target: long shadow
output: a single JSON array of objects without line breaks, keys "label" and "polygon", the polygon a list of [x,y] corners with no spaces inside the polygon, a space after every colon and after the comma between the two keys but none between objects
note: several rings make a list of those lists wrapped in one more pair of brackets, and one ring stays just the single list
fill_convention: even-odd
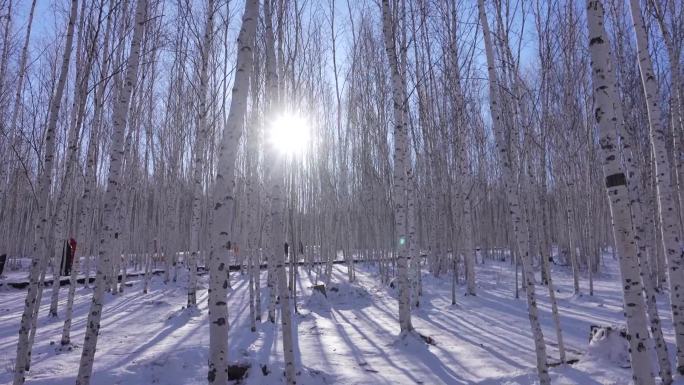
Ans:
[{"label": "long shadow", "polygon": [[[483,331],[476,335],[481,336],[494,335],[491,330],[486,329],[482,327],[483,324],[488,325],[493,328],[504,331],[515,338],[518,342],[512,345],[506,340],[502,340],[495,343],[506,344],[514,350],[529,343],[527,340],[523,341],[522,338],[531,340],[531,334],[528,326],[526,322],[519,328],[511,328],[511,324],[501,320],[510,319],[509,315],[497,313],[499,316],[492,314],[491,308],[496,308],[496,301],[491,301],[490,306],[483,309],[490,308],[487,312],[475,310],[463,310],[467,313],[467,317],[459,317],[448,312],[439,313],[439,316],[449,320],[455,324],[463,323],[467,322],[471,328],[476,328]],[[544,331],[547,339],[551,336],[556,335],[548,324]],[[568,332],[577,330],[569,327],[564,329],[564,335],[576,337],[575,335]],[[570,340],[566,339],[566,347],[571,348]],[[524,321],[523,311],[521,310],[519,319]],[[581,337],[585,337],[584,328],[581,331]],[[561,320],[562,323],[567,323],[569,320]],[[578,320],[585,323],[585,320]]]},{"label": "long shadow", "polygon": [[262,342],[260,349],[255,354],[255,360],[260,363],[270,363],[270,359],[278,349],[278,345],[277,332],[279,328],[278,324],[279,320],[279,313],[277,313],[275,323],[267,321],[257,327],[258,332],[259,332],[257,336]]},{"label": "long shadow", "polygon": [[[442,319],[453,322],[456,326],[460,324],[462,328],[467,328],[475,335],[488,338],[495,344],[499,344],[512,349],[516,349],[530,341],[532,337],[523,324],[522,327],[516,327],[502,322],[498,322],[495,318],[481,314],[469,312],[466,316],[460,317],[447,313],[442,315]],[[520,322],[525,322],[523,317]]]},{"label": "long shadow", "polygon": [[[315,328],[319,331],[315,333],[302,333],[306,336],[308,335],[316,337],[317,343],[311,345],[317,348],[318,353],[317,357],[324,362],[326,367],[329,368],[331,364],[331,362],[326,351],[323,347],[330,343],[328,342],[324,342],[321,336],[325,334],[325,329],[320,329],[317,320],[313,319],[314,326],[308,330]],[[321,318],[325,319],[324,317]]]},{"label": "long shadow", "polygon": [[[474,385],[499,385],[503,383],[523,384],[530,383],[528,384],[538,383],[537,373],[527,373],[512,377],[506,377],[487,379],[471,383]],[[569,366],[564,368],[563,372],[570,372],[573,374],[568,376],[572,378],[574,383],[585,385],[601,385],[603,384],[595,380],[588,374]]]},{"label": "long shadow", "polygon": [[[310,344],[309,349],[317,348],[317,355],[310,350],[307,352],[318,359],[328,369],[333,363],[328,357],[328,353],[324,347],[329,346],[330,341],[323,341],[322,337],[328,329],[320,327],[319,322],[330,322],[330,309],[329,305],[325,310],[317,306],[314,308],[308,307],[309,313],[302,313],[297,317],[297,329],[298,331],[296,339],[298,359],[301,364],[301,349],[298,342],[301,338],[305,339],[309,336],[316,339],[316,343]],[[310,274],[306,268],[306,274],[298,274],[298,283],[300,290],[298,306],[301,310],[307,304],[306,299],[312,294],[309,285],[313,285],[313,278],[314,270]],[[306,330],[299,331],[303,328],[307,328],[308,324],[314,324]]]},{"label": "long shadow", "polygon": [[[374,325],[376,329],[376,332],[383,334],[386,336],[392,336],[396,337],[399,331],[398,324],[398,319],[391,314],[389,316],[392,321],[391,325],[395,325],[394,327],[387,323],[380,323],[376,321],[379,319],[370,315],[363,311],[353,313],[357,316],[361,317],[370,325]],[[377,307],[374,308],[377,309]]]},{"label": "long shadow", "polygon": [[[124,318],[132,316],[135,312],[145,305],[140,296],[129,295],[128,297],[113,296],[109,294],[105,296],[103,312],[102,328],[106,328],[110,323],[115,323]],[[49,306],[50,298],[44,294],[41,303],[39,312],[37,338],[41,335],[45,333],[49,335],[61,334],[61,330],[64,321],[62,317],[56,318],[50,318],[47,313]],[[74,315],[72,319],[72,339],[78,344],[81,337],[73,338],[74,337],[80,335],[80,331],[86,327],[88,309],[92,300],[88,297],[84,298],[80,297],[78,302],[74,303]],[[142,298],[151,299],[162,297],[164,293],[154,292]],[[0,349],[3,349],[10,345],[16,344],[16,340],[12,339],[5,343],[0,345]],[[64,309],[66,298],[63,304],[60,300],[60,308]],[[116,306],[109,305],[116,300]],[[110,318],[109,314],[116,314],[116,316]],[[3,327],[0,335],[5,335]],[[8,325],[7,330],[12,326]],[[18,324],[16,328],[18,331]]]},{"label": "long shadow", "polygon": [[[249,281],[247,276],[239,276],[234,281],[233,287],[228,295],[228,300],[232,302],[240,301],[241,305],[238,309],[231,312],[232,323],[229,334],[229,347],[249,347],[253,345],[258,341],[262,341],[258,350],[254,352],[254,361],[258,363],[268,363],[270,358],[277,347],[277,331],[279,327],[279,312],[276,312],[276,323],[272,324],[268,320],[266,315],[268,307],[269,294],[267,288],[262,285],[260,292],[262,307],[262,320],[256,322],[256,332],[248,331],[250,327],[250,323],[248,309],[249,304],[248,299],[247,285]],[[247,352],[233,352],[237,355],[245,354]],[[260,277],[260,282],[265,283],[264,277]],[[237,286],[234,282],[238,282]]]},{"label": "long shadow", "polygon": [[411,351],[410,349],[406,351],[417,359],[421,360],[424,366],[429,369],[431,374],[438,376],[445,384],[469,384],[470,382],[457,375],[455,372],[448,367],[435,355],[431,352],[429,346],[422,341],[418,336],[407,337],[405,338],[417,338],[418,340],[416,346],[418,346],[419,351]]},{"label": "long shadow", "polygon": [[336,319],[338,315],[346,324],[350,326],[368,343],[376,350],[377,356],[382,358],[387,365],[395,368],[416,383],[419,383],[421,380],[417,378],[407,369],[398,366],[389,358],[387,353],[371,339],[358,327],[347,318],[340,311],[334,311],[333,315],[338,333],[348,346],[353,353],[356,361],[360,368],[365,361],[362,357],[365,355],[357,348],[356,344],[339,321]]},{"label": "long shadow", "polygon": [[169,324],[160,331],[134,351],[128,352],[124,359],[118,362],[117,365],[113,365],[114,368],[126,362],[132,362],[135,358],[140,356],[149,349],[158,345],[161,341],[167,337],[176,330],[177,330],[177,326],[173,324]]},{"label": "long shadow", "polygon": [[[458,329],[457,325],[461,324],[461,328],[466,327],[472,330],[476,328],[486,332],[482,335],[489,335],[494,337],[494,335],[482,328],[474,322],[466,320],[464,316],[459,318],[447,316],[452,321],[454,326],[447,326],[427,317],[416,316],[417,319],[432,323],[440,329],[445,331]],[[507,357],[499,353],[477,341],[464,337],[464,335],[459,335],[458,337],[474,346],[479,346],[489,354],[514,367],[522,369],[527,369],[527,367],[511,360]],[[390,312],[387,308],[376,303],[375,308],[383,312],[392,319],[395,319],[394,313]],[[496,338],[496,340],[489,341],[488,345],[495,345],[502,342],[507,343],[507,340],[502,338]],[[363,312],[353,312],[365,318],[368,323],[375,322]],[[511,348],[515,348],[520,353],[529,353],[528,351],[520,350],[518,344],[509,344]],[[507,331],[514,334],[520,331],[519,329],[512,330],[507,328]],[[473,315],[477,316],[480,315],[469,311],[469,315]],[[511,326],[500,322],[498,326],[504,325]],[[514,308],[516,311],[521,312],[519,308]],[[448,314],[446,312],[441,314]],[[436,356],[435,359],[439,360]]]},{"label": "long shadow", "polygon": [[[184,342],[191,339],[199,333],[205,323],[207,311],[206,307],[202,307],[202,301],[206,295],[206,292],[198,296],[198,308],[195,313],[190,313],[188,309],[177,311],[171,313],[172,317],[163,320],[164,329],[153,337],[145,344],[135,350],[133,355],[127,352],[119,362],[111,366],[110,369],[114,369],[121,366],[135,361],[131,357],[142,356],[152,345],[156,348],[162,346],[166,349],[157,351],[151,358],[158,357],[164,357],[170,354],[174,354],[183,346]],[[147,295],[151,298],[146,301],[136,304],[138,309],[128,312],[128,317],[132,317],[135,313],[144,312],[147,304],[155,298],[165,298],[167,294],[176,292],[178,288],[163,288]],[[182,335],[175,338],[171,338],[174,332],[177,332],[188,324],[195,325],[195,326]],[[124,317],[106,319],[108,324],[115,326],[119,319]],[[176,305],[169,303],[170,307],[174,309]],[[100,352],[105,354],[112,355],[112,352]],[[184,298],[181,294],[179,297]]]},{"label": "long shadow", "polygon": [[[493,349],[491,346],[497,346],[501,343],[501,339],[491,340],[477,340],[474,338],[467,336],[471,335],[466,329],[474,330],[471,323],[468,321],[469,325],[461,324],[464,333],[457,334],[459,339],[464,342],[487,352],[490,356],[495,357],[499,360],[513,367],[520,369],[528,369],[529,367],[513,360],[508,356],[504,355],[498,351]],[[513,356],[521,357],[531,352],[529,351],[519,349],[520,345],[510,345],[510,348],[518,352]],[[446,330],[450,330],[447,325],[442,324],[433,319],[425,320],[425,321],[429,322],[440,328]],[[480,335],[475,330],[472,335]],[[439,346],[439,341],[437,341],[437,346]]]},{"label": "long shadow", "polygon": [[[238,292],[249,282],[243,279],[238,280],[235,280],[231,288],[229,288],[228,297],[226,298],[230,299],[238,293]],[[236,287],[235,282],[236,281],[239,283]],[[246,293],[240,293],[244,295]]]}]

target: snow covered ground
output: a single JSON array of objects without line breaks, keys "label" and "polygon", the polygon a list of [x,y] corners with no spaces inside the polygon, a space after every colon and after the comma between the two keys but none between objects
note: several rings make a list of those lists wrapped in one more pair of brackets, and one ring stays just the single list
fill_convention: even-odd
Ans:
[{"label": "snow covered ground", "polygon": [[[490,263],[477,266],[478,293],[476,297],[459,296],[457,305],[451,305],[449,277],[436,278],[424,273],[424,295],[421,308],[413,312],[413,324],[418,332],[435,340],[434,346],[412,338],[398,339],[397,305],[394,291],[380,283],[372,266],[357,265],[357,281],[349,285],[344,265],[336,265],[333,283],[328,289],[328,298],[310,292],[311,281],[305,269],[300,269],[297,326],[295,353],[301,369],[298,382],[309,385],[332,384],[356,385],[361,384],[532,384],[536,383],[535,358],[524,296],[513,298],[513,271],[509,263]],[[195,313],[182,310],[186,297],[183,274],[177,285],[164,285],[161,276],[154,276],[149,294],[142,294],[141,281],[136,277],[123,296],[107,295],[92,384],[205,384],[208,340],[206,289],[199,292],[199,311]],[[595,282],[595,296],[572,296],[572,278],[564,269],[554,272],[568,358],[580,358],[579,363],[551,368],[553,384],[629,384],[631,371],[586,355],[591,324],[607,325],[622,322],[622,302],[616,262],[607,257],[605,269]],[[282,383],[282,350],[279,324],[260,323],[256,333],[250,332],[247,277],[235,272],[228,300],[230,319],[229,348],[231,361],[249,362],[253,366],[243,384],[258,385]],[[63,320],[47,318],[50,296],[48,287],[44,294],[28,384],[74,384],[81,349],[61,353],[58,348]],[[25,292],[3,286],[0,290],[0,384],[11,383],[17,333]],[[538,287],[540,313],[551,361],[557,361],[558,354],[546,288]],[[72,336],[77,345],[81,343],[91,290],[78,287]],[[671,322],[666,295],[659,295],[661,314],[671,356],[674,352]],[[267,292],[262,290],[264,312],[268,303]],[[582,288],[588,292],[588,283],[583,279]],[[62,298],[60,316],[67,298]],[[206,275],[200,284],[206,288]]]}]

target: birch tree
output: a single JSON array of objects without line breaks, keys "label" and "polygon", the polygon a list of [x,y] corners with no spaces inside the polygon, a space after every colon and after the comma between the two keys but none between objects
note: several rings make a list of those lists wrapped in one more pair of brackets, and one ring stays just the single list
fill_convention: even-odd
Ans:
[{"label": "birch tree", "polygon": [[207,92],[209,56],[212,44],[213,28],[213,22],[215,7],[213,0],[208,0],[205,29],[200,49],[201,54],[199,75],[198,102],[197,132],[193,155],[193,195],[191,229],[191,244],[188,262],[189,276],[187,307],[196,307],[196,263],[199,251],[199,234],[201,202],[203,190],[202,185],[202,169],[205,155],[204,150],[207,137]]},{"label": "birch tree", "polygon": [[395,44],[397,35],[393,15],[393,9],[396,10],[397,4],[392,7],[389,0],[382,0],[383,33],[385,42],[385,50],[390,66],[392,85],[392,95],[394,114],[394,157],[393,186],[395,233],[393,245],[396,255],[398,274],[399,302],[399,321],[401,333],[407,333],[413,330],[410,308],[410,287],[408,275],[407,236],[407,209],[405,201],[407,190],[407,164],[410,160],[408,146],[408,136],[407,132],[404,81],[401,76],[397,54],[397,49]]},{"label": "birch tree", "polygon": [[[104,35],[103,52],[105,57],[99,79],[100,83],[97,89],[94,101],[95,106],[94,119],[86,155],[85,183],[81,197],[81,203],[78,217],[77,240],[81,242],[86,239],[87,230],[90,223],[88,219],[91,214],[92,204],[92,192],[95,188],[95,165],[96,161],[95,156],[99,127],[102,118],[101,114],[106,82],[105,81],[108,68],[108,52],[111,29],[111,21],[112,17],[111,12],[106,15],[106,23]],[[74,252],[73,258],[76,264],[72,267],[66,305],[62,335],[61,340],[61,345],[65,346],[71,344],[70,334],[72,322],[73,308],[73,304],[75,296],[76,282],[80,257]],[[97,35],[96,33],[91,42],[91,47],[95,49],[97,41]],[[94,59],[95,53],[91,52],[88,68]],[[83,83],[82,87],[87,87],[87,81]],[[112,9],[111,0],[108,9]],[[87,254],[83,253],[86,258],[90,258]],[[87,273],[85,279],[87,281],[89,277]],[[99,17],[103,13],[102,8]]]},{"label": "birch tree", "polygon": [[116,231],[116,208],[119,199],[118,195],[119,191],[118,186],[121,182],[121,171],[124,154],[123,150],[124,134],[127,126],[129,106],[132,91],[137,81],[140,64],[141,44],[146,21],[148,4],[147,0],[137,0],[135,10],[135,18],[128,59],[122,84],[117,85],[118,93],[114,102],[113,117],[113,126],[109,159],[109,172],[104,200],[105,204],[103,215],[104,223],[100,238],[94,291],[90,308],[76,383],[78,385],[88,385],[91,379],[102,313],[104,292],[108,276],[108,266],[113,256],[114,245],[119,235]]},{"label": "birch tree", "polygon": [[668,264],[668,281],[670,285],[670,298],[677,349],[677,371],[684,376],[684,294],[684,290],[679,283],[684,281],[684,249],[681,242],[682,229],[681,223],[678,219],[677,205],[676,184],[672,183],[670,163],[666,143],[666,131],[661,114],[659,89],[648,46],[648,37],[646,27],[638,1],[630,0],[631,11],[638,51],[639,65],[648,114],[649,127],[652,149],[654,157],[661,236]]},{"label": "birch tree", "polygon": [[492,125],[496,140],[496,147],[500,156],[503,169],[504,186],[514,232],[516,247],[522,258],[528,309],[530,323],[534,340],[537,360],[537,367],[540,383],[544,385],[551,383],[546,359],[546,348],[544,338],[538,316],[537,303],[535,290],[534,275],[528,243],[529,236],[527,224],[522,216],[520,201],[512,169],[509,143],[502,122],[500,100],[499,95],[500,91],[497,87],[497,75],[495,69],[496,65],[485,8],[484,0],[478,0],[478,8],[479,18],[482,25],[488,69],[490,110],[492,118]]},{"label": "birch tree", "polygon": [[236,68],[228,117],[219,148],[216,180],[212,196],[213,206],[211,229],[211,246],[208,260],[210,277],[209,287],[209,310],[210,332],[208,375],[208,383],[226,384],[228,378],[227,344],[228,316],[226,300],[228,283],[226,272],[231,235],[227,218],[231,218],[234,214],[235,166],[237,150],[242,131],[247,104],[250,77],[253,69],[252,45],[254,40],[259,9],[259,0],[247,0],[238,39],[238,52],[236,60]]},{"label": "birch tree", "polygon": [[43,168],[40,173],[37,188],[37,195],[38,217],[34,228],[35,239],[32,249],[32,256],[29,277],[29,286],[22,315],[17,346],[17,353],[15,363],[13,385],[22,385],[25,381],[25,376],[30,366],[32,345],[29,341],[29,336],[40,304],[39,300],[42,290],[42,281],[40,277],[48,258],[43,253],[49,249],[50,239],[46,239],[49,231],[45,227],[49,220],[48,205],[49,194],[52,183],[52,176],[56,142],[56,128],[61,108],[63,94],[69,70],[73,44],[73,39],[78,10],[78,0],[72,0],[65,37],[65,46],[59,75],[50,107],[49,117],[45,131],[45,142]]},{"label": "birch tree", "polygon": [[605,178],[605,184],[610,204],[614,235],[618,253],[623,284],[625,309],[634,383],[639,384],[655,384],[647,347],[648,333],[646,325],[644,300],[641,295],[642,287],[635,245],[632,241],[627,185],[628,181],[618,161],[615,124],[622,124],[623,118],[616,115],[615,103],[620,103],[615,98],[614,89],[615,79],[611,64],[609,44],[604,26],[604,8],[601,0],[587,0],[587,14],[589,33],[589,46],[592,63],[592,85],[594,96],[594,116],[599,129],[603,171]]}]

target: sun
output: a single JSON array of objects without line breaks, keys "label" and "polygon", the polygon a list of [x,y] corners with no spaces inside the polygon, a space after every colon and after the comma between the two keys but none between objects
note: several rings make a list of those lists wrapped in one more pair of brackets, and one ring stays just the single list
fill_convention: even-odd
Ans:
[{"label": "sun", "polygon": [[274,148],[285,155],[303,155],[306,151],[308,145],[310,134],[309,124],[306,118],[300,114],[292,113],[283,113],[275,118],[272,122],[269,132],[269,139]]}]

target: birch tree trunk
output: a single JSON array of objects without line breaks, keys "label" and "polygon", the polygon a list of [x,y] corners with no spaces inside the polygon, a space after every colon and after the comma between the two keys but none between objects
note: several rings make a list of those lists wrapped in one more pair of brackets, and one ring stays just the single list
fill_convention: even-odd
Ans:
[{"label": "birch tree trunk", "polygon": [[12,21],[12,13],[13,1],[9,0],[7,11],[7,15],[6,20],[4,27],[3,34],[3,46],[2,51],[0,54],[0,80],[3,80],[0,83],[0,95],[4,94],[4,81],[6,77],[10,48],[10,41]]},{"label": "birch tree trunk", "polygon": [[238,48],[236,69],[228,117],[219,148],[216,181],[213,194],[213,219],[210,226],[211,244],[209,258],[209,310],[210,332],[208,374],[208,383],[225,384],[228,379],[228,351],[227,342],[228,326],[227,291],[228,285],[226,271],[230,248],[230,221],[234,213],[235,163],[247,105],[249,81],[253,68],[253,46],[259,10],[259,0],[248,0],[245,5],[241,29],[237,40]]},{"label": "birch tree trunk", "polygon": [[53,281],[49,314],[52,317],[57,317],[61,280],[55,280],[55,277],[61,277],[63,268],[69,262],[60,258],[67,255],[65,248],[69,247],[66,235],[66,218],[73,176],[72,174],[77,162],[77,153],[79,148],[80,128],[83,120],[86,95],[88,90],[84,86],[89,79],[90,65],[93,52],[89,52],[88,63],[83,67],[82,55],[84,30],[85,2],[82,2],[78,30],[76,49],[76,66],[79,70],[76,76],[76,83],[74,89],[74,95],[67,133],[67,143],[64,175],[62,179],[61,187],[55,203],[55,211],[53,215],[51,227],[52,235],[47,238],[52,239],[56,260],[61,260],[58,270],[54,269],[58,264],[54,264],[53,269]]},{"label": "birch tree trunk", "polygon": [[196,125],[197,133],[194,151],[192,216],[191,223],[191,238],[190,253],[188,262],[189,276],[187,307],[196,307],[196,260],[198,259],[199,245],[199,237],[202,195],[203,191],[202,184],[202,168],[205,156],[204,149],[207,136],[207,115],[208,111],[207,102],[208,71],[209,57],[212,44],[214,8],[215,10],[214,0],[208,0],[207,5],[207,14],[204,34],[201,49],[201,66],[199,76],[200,83],[198,90],[199,94],[197,126]]},{"label": "birch tree trunk", "polygon": [[621,103],[615,97],[615,75],[611,67],[610,48],[604,25],[604,8],[601,0],[586,0],[589,35],[589,48],[591,56],[592,77],[594,100],[594,116],[599,129],[603,171],[610,205],[613,229],[623,283],[624,307],[628,333],[627,339],[630,345],[630,353],[634,382],[638,385],[655,385],[648,348],[648,335],[644,300],[641,294],[642,288],[636,247],[632,241],[633,237],[630,218],[629,197],[626,177],[618,160],[615,124],[624,124],[621,116],[616,116],[615,103]]},{"label": "birch tree trunk", "polygon": [[413,330],[410,309],[410,288],[408,274],[407,249],[407,225],[406,220],[407,216],[405,199],[407,192],[407,163],[409,163],[408,154],[408,137],[405,112],[405,104],[403,86],[404,82],[401,77],[395,41],[396,37],[396,31],[389,0],[382,0],[382,9],[383,31],[386,52],[391,70],[394,118],[394,146],[393,197],[395,229],[395,236],[392,247],[396,250],[396,257],[398,274],[399,302],[399,321],[401,333],[406,333]]},{"label": "birch tree trunk", "polygon": [[[36,0],[33,0],[29,12],[26,30],[26,35],[24,40],[18,72],[14,102],[9,123],[9,128],[11,151],[15,152],[19,151],[16,148],[20,135],[16,132],[17,128],[16,126],[22,99],[23,91],[23,85],[26,75],[26,69],[28,57],[28,50],[32,28],[32,24],[33,20],[36,3]],[[5,188],[5,186],[0,186],[0,196],[2,196]]]},{"label": "birch tree trunk", "polygon": [[[670,66],[669,69],[671,80],[671,86],[670,98],[672,135],[674,152],[673,156],[676,180],[672,184],[678,195],[680,220],[684,226],[684,110],[684,90],[682,86],[681,58],[682,46],[680,41],[682,32],[681,28],[677,32],[677,25],[681,26],[681,22],[677,24],[677,17],[672,17],[671,22],[672,26],[668,27],[663,10],[663,5],[674,13],[675,11],[675,0],[665,2],[662,6],[660,2],[653,0],[649,0],[648,3],[655,12],[655,17],[661,31],[666,48],[667,55]],[[681,11],[679,18],[681,21]]]},{"label": "birch tree trunk", "polygon": [[258,173],[258,139],[260,122],[259,117],[259,57],[257,53],[254,57],[254,72],[251,83],[252,107],[251,129],[247,132],[246,157],[246,186],[248,210],[246,210],[247,242],[249,281],[251,330],[256,332],[256,324],[261,321],[260,286],[260,246],[258,229],[259,225],[259,214]]},{"label": "birch tree trunk", "polygon": [[[563,364],[566,359],[564,342],[553,281],[552,274],[549,261],[552,255],[552,246],[549,238],[550,228],[549,209],[547,200],[548,192],[547,173],[546,168],[547,163],[547,143],[548,139],[547,128],[543,122],[540,127],[542,148],[541,149],[541,168],[539,172],[541,177],[540,193],[538,195],[538,200],[540,211],[540,247],[541,269],[546,274],[542,274],[542,280],[544,280],[548,290],[551,307],[552,316],[556,332],[560,360]],[[548,122],[550,99],[549,87],[547,85],[549,72],[547,68],[550,57],[551,46],[548,42],[544,42],[540,55],[542,63],[542,88],[541,92],[542,114],[542,121]],[[548,34],[549,21],[547,17],[543,31],[538,31],[539,34]]]},{"label": "birch tree trunk", "polygon": [[421,262],[419,252],[418,237],[416,231],[415,188],[414,171],[410,166],[407,172],[407,181],[409,186],[407,194],[407,222],[410,262],[411,276],[410,284],[411,288],[410,299],[412,305],[416,308],[420,306],[420,291],[418,285],[421,273]]},{"label": "birch tree trunk", "polygon": [[672,183],[670,163],[668,157],[666,141],[666,128],[663,124],[661,109],[659,104],[660,96],[657,80],[648,48],[648,36],[638,0],[630,0],[631,13],[635,32],[638,52],[639,66],[647,108],[651,143],[655,164],[655,175],[661,235],[668,268],[668,280],[670,287],[670,298],[677,351],[677,371],[684,376],[684,286],[684,247],[681,242],[682,231],[677,208],[676,184]]},{"label": "birch tree trunk", "polygon": [[575,241],[576,224],[575,223],[575,214],[572,210],[572,204],[570,196],[574,183],[568,182],[566,185],[565,199],[566,211],[567,234],[568,240],[570,261],[573,275],[573,285],[574,295],[580,295],[579,276],[579,262],[577,254],[577,245]]},{"label": "birch tree trunk", "polygon": [[17,354],[15,363],[13,385],[22,385],[25,381],[25,375],[30,366],[31,352],[32,345],[28,339],[40,304],[37,299],[42,288],[40,284],[40,276],[48,257],[42,254],[49,250],[49,239],[45,239],[49,229],[44,228],[50,219],[48,209],[49,194],[52,183],[52,176],[56,139],[56,129],[65,85],[68,75],[73,43],[73,38],[78,10],[78,0],[72,0],[65,40],[64,52],[60,69],[60,73],[50,107],[48,121],[45,132],[45,143],[43,168],[40,174],[37,187],[37,194],[38,216],[35,226],[35,239],[32,249],[31,264],[29,276],[29,286],[22,315],[17,346]]},{"label": "birch tree trunk", "polygon": [[[277,286],[281,313],[281,322],[286,381],[288,385],[296,384],[292,329],[293,325],[290,301],[291,292],[288,288],[288,279],[285,267],[288,249],[285,245],[286,238],[285,234],[284,213],[285,194],[284,165],[288,163],[281,153],[281,149],[277,148],[278,143],[271,143],[266,148],[267,153],[266,158],[269,162],[268,189],[270,197],[270,230],[271,234],[270,245],[272,259],[268,262],[275,264],[274,269]],[[272,16],[272,5],[270,0],[266,0],[264,6],[264,16],[266,20],[266,72],[267,112],[272,119],[280,106],[279,78],[276,71],[273,32],[271,24]],[[295,245],[290,245],[289,249],[295,252]]]},{"label": "birch tree trunk", "polygon": [[[96,118],[92,125],[91,132],[90,142],[87,150],[85,184],[80,203],[80,208],[77,225],[77,242],[81,242],[85,243],[88,221],[87,220],[91,210],[91,198],[90,193],[95,183],[94,167],[95,161],[95,151],[99,122]],[[77,281],[76,281],[80,259],[77,255],[77,250],[72,250],[74,264],[72,268],[65,312],[65,318],[62,332],[61,345],[65,346],[70,344],[70,332],[72,320],[74,298]],[[103,98],[105,83],[103,80],[108,69],[108,59],[105,57],[100,79],[101,83],[97,91],[94,102],[96,111],[93,116],[97,117],[101,111],[101,105],[100,98]],[[104,47],[103,51],[107,57],[111,24],[111,13],[108,13],[104,39]],[[95,53],[91,51],[86,68],[89,73]],[[94,37],[91,49],[96,49],[96,39]],[[86,78],[81,87],[86,88],[88,83]],[[85,99],[81,102],[85,105]],[[82,247],[84,251],[86,247]]]},{"label": "birch tree trunk", "polygon": [[[463,206],[462,211],[463,216],[461,233],[463,237],[463,244],[465,268],[467,290],[466,288],[466,295],[472,296],[476,295],[475,269],[476,261],[476,252],[473,240],[473,227],[474,225],[471,202],[472,198],[472,184],[466,182],[465,176],[461,181],[463,186],[461,187],[463,191],[461,192],[463,200],[462,201]],[[466,154],[461,154],[461,162],[465,163],[461,165],[464,169],[461,175],[466,176],[466,170],[468,170]],[[460,151],[465,152],[465,148]]]},{"label": "birch tree trunk", "polygon": [[119,186],[121,182],[121,172],[124,153],[123,149],[125,129],[127,125],[129,104],[133,88],[137,81],[141,51],[140,47],[147,16],[147,0],[138,0],[135,9],[135,19],[129,57],[125,69],[123,84],[118,85],[118,90],[113,109],[113,127],[109,157],[109,172],[104,200],[103,219],[103,226],[100,238],[94,291],[90,308],[76,383],[78,385],[88,385],[91,379],[102,313],[104,292],[107,281],[111,259],[121,257],[113,252],[119,235],[115,230],[118,224],[116,210],[118,203]]},{"label": "birch tree trunk", "polygon": [[[267,0],[264,4],[265,32],[265,51],[266,61],[265,65],[267,90],[266,91],[270,96],[270,103],[278,97],[278,75],[276,66],[275,47],[272,19],[272,4],[271,0]],[[267,286],[269,290],[268,321],[275,324],[275,315],[277,295],[277,280],[279,279],[275,269],[276,261],[276,253],[280,253],[280,246],[273,247],[274,243],[270,243],[265,249],[267,250],[267,263],[268,267]],[[273,229],[274,224],[272,215],[273,210],[269,209],[267,215],[264,236],[266,240],[272,239],[274,230]],[[274,189],[271,185],[273,181],[271,172],[266,176],[269,185],[267,189],[267,206],[272,206],[273,193]]]},{"label": "birch tree trunk", "polygon": [[[292,314],[290,306],[290,291],[287,286],[287,275],[285,267],[285,259],[286,251],[284,250],[285,240],[284,212],[283,179],[284,175],[283,164],[286,163],[284,159],[280,159],[274,153],[270,179],[271,203],[271,209],[272,234],[271,245],[274,255],[275,271],[277,275],[278,295],[279,295],[281,314],[281,321],[286,380],[288,385],[293,385],[296,383],[294,359],[292,328]],[[279,149],[271,148],[271,152],[277,152]]]},{"label": "birch tree trunk", "polygon": [[492,128],[495,135],[497,151],[501,157],[504,186],[514,233],[516,247],[522,259],[530,325],[534,339],[537,361],[537,367],[540,383],[544,385],[550,385],[551,381],[548,371],[545,342],[538,316],[534,279],[534,272],[528,245],[529,233],[526,223],[522,217],[521,206],[512,168],[511,157],[508,140],[501,125],[502,121],[499,91],[496,84],[497,78],[493,48],[485,8],[484,0],[478,0],[479,19],[482,25],[485,44],[485,51],[488,65],[489,87],[490,110],[492,118]]}]

